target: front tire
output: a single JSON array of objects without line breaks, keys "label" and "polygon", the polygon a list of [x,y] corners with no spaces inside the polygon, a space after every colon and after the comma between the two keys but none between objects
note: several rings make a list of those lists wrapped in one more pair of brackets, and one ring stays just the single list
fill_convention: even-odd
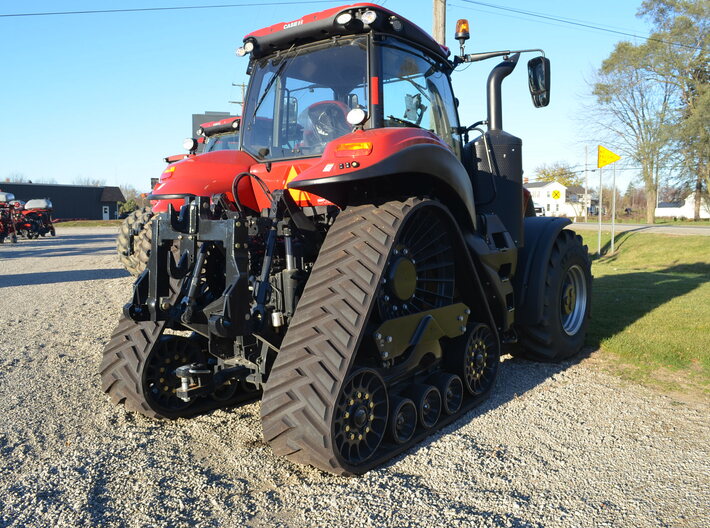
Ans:
[{"label": "front tire", "polygon": [[546,269],[543,303],[543,317],[537,325],[520,326],[520,346],[514,351],[513,355],[539,361],[557,361],[567,359],[577,354],[584,344],[590,316],[592,279],[591,268],[587,247],[583,245],[581,237],[570,230],[562,230],[553,246]]},{"label": "front tire", "polygon": [[152,233],[152,227],[151,222],[154,215],[149,207],[144,207],[133,212],[126,218],[122,224],[117,237],[117,251],[121,262],[128,272],[137,277],[146,267],[149,256]]}]

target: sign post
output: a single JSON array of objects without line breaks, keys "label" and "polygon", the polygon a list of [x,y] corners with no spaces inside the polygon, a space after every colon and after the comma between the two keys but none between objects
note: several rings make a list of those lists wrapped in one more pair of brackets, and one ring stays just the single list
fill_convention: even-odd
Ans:
[{"label": "sign post", "polygon": [[[601,257],[601,240],[602,218],[602,168],[621,159],[620,156],[600,145],[598,145],[598,157],[597,166],[600,172],[599,195],[599,211],[598,250],[597,254]],[[613,185],[612,192],[613,196],[612,201],[612,222],[611,245],[611,251],[614,252],[614,243],[615,211],[615,196],[616,192],[615,185],[615,170],[614,168],[613,177]]]}]

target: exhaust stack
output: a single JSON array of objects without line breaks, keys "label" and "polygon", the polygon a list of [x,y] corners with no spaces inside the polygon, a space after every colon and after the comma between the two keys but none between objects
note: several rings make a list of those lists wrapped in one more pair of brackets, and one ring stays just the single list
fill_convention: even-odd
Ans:
[{"label": "exhaust stack", "polygon": [[503,81],[515,68],[521,53],[514,53],[505,60],[493,68],[488,78],[487,85],[488,125],[489,131],[498,130],[502,130],[502,105],[501,86]]}]

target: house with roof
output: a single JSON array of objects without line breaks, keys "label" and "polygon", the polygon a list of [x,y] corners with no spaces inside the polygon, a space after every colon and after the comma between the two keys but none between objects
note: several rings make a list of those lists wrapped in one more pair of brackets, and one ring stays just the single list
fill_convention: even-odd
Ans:
[{"label": "house with roof", "polygon": [[[695,193],[691,193],[685,200],[674,202],[659,202],[655,210],[655,217],[660,218],[664,218],[693,219],[695,212]],[[700,219],[710,219],[710,202],[705,200],[701,203],[700,210]]]},{"label": "house with roof", "polygon": [[585,194],[582,186],[573,186],[567,187],[556,181],[550,182],[533,182],[525,183],[524,186],[531,194],[535,206],[543,209],[545,216],[557,216],[576,217],[584,215],[585,204],[591,204],[589,193]]}]

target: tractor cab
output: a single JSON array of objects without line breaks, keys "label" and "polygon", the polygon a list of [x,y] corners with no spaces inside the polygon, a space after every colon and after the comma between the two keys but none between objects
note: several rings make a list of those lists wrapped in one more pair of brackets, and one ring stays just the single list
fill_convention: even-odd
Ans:
[{"label": "tractor cab", "polygon": [[[241,149],[261,163],[288,171],[287,186],[313,195],[300,195],[310,204],[334,203],[342,206],[354,193],[337,183],[371,180],[374,173],[386,173],[388,184],[401,187],[397,174],[404,176],[410,189],[430,190],[432,176],[441,180],[444,195],[457,195],[470,223],[477,225],[476,213],[497,214],[517,247],[523,247],[524,196],[522,182],[521,140],[503,131],[500,89],[503,79],[512,72],[518,60],[519,52],[504,51],[465,55],[463,45],[468,36],[468,23],[460,20],[455,37],[461,42],[461,55],[450,60],[450,52],[409,20],[374,4],[357,4],[316,13],[291,22],[277,24],[247,35],[237,55],[251,55],[247,72],[251,75],[243,119]],[[456,65],[500,56],[506,59],[492,70],[488,83],[488,118],[467,127],[460,124],[450,77]],[[540,56],[529,63],[531,92],[536,106],[544,106],[548,101],[549,62],[540,64]],[[365,195],[380,192],[373,190],[363,183],[359,187]],[[481,134],[470,142],[467,137],[473,129]],[[297,160],[302,163],[293,174],[292,168]]]},{"label": "tractor cab", "polygon": [[258,160],[269,161],[320,156],[328,143],[357,130],[411,127],[437,135],[458,156],[461,151],[461,140],[453,95],[448,77],[453,65],[448,60],[449,50],[438,44],[416,25],[386,9],[369,3],[323,11],[293,22],[278,24],[247,35],[238,55],[250,54],[249,72],[251,76],[244,115],[242,148]]}]

